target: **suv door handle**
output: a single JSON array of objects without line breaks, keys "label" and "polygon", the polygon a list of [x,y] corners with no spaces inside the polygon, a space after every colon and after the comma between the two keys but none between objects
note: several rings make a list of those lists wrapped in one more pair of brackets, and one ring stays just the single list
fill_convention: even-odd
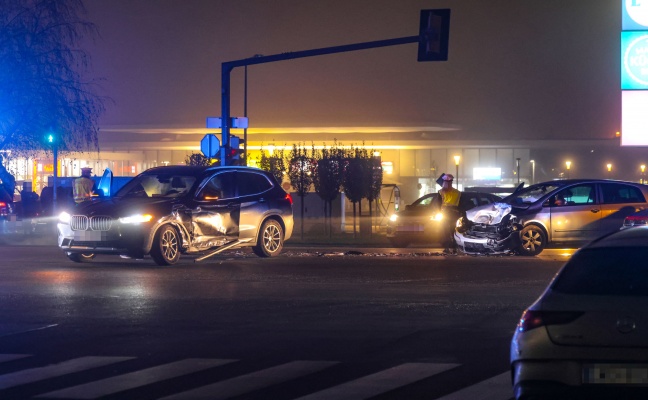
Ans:
[{"label": "suv door handle", "polygon": [[590,211],[593,213],[597,213],[601,210],[597,209],[591,209]]}]

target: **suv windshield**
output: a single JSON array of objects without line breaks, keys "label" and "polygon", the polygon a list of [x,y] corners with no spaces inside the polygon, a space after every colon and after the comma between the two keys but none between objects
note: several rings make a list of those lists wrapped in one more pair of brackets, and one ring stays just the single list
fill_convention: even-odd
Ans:
[{"label": "suv windshield", "polygon": [[187,194],[196,180],[195,176],[177,175],[173,175],[166,173],[151,175],[141,175],[136,177],[128,183],[116,193],[115,197],[167,197],[165,198],[181,197]]},{"label": "suv windshield", "polygon": [[506,197],[503,201],[513,206],[520,205],[529,205],[534,203],[549,193],[562,186],[561,185],[551,183],[547,184],[537,184],[521,190]]}]

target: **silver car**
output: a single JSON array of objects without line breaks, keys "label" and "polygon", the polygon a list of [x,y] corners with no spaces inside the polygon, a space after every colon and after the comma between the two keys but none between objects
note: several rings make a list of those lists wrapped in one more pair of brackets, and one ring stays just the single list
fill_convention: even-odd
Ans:
[{"label": "silver car", "polygon": [[618,230],[627,216],[643,209],[648,209],[648,185],[619,181],[592,179],[575,179],[544,182],[522,189],[503,199],[501,206],[488,205],[471,209],[463,219],[459,222],[455,236],[460,249],[469,254],[514,252],[523,255],[536,255],[542,252],[549,242],[587,242],[608,233]]},{"label": "silver car", "polygon": [[648,285],[648,227],[635,227],[613,233],[596,240],[576,252],[557,274],[542,295],[523,313],[511,342],[510,357],[515,399],[597,398],[601,395],[614,399],[645,398],[648,382]]}]

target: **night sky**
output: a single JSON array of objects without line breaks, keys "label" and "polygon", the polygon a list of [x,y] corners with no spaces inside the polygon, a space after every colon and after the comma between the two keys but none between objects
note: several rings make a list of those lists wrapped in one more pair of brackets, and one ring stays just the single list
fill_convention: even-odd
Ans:
[{"label": "night sky", "polygon": [[[453,1],[387,0],[85,0],[89,19],[97,25],[101,37],[86,47],[92,55],[94,76],[104,78],[102,93],[115,100],[101,120],[101,126],[181,127],[203,128],[205,116],[220,116],[220,63],[249,57],[417,35],[420,9],[451,8],[449,62],[417,62],[417,45],[413,44],[252,66],[248,70],[248,113],[252,127],[421,126],[459,126],[465,138],[587,139],[610,138],[620,129],[619,46],[621,3],[614,0],[457,0]],[[232,73],[232,115],[243,114],[243,68]]]}]

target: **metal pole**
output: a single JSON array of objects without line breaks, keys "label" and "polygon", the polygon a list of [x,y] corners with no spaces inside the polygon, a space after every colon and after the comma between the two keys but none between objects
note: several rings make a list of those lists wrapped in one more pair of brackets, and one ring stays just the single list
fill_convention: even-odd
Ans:
[{"label": "metal pole", "polygon": [[[247,71],[249,66],[245,65],[244,70],[244,116],[246,119],[248,115],[247,112],[247,102],[248,82],[248,78]],[[243,155],[245,164],[243,165],[248,165],[247,150],[247,125],[244,129],[244,150]]]},{"label": "metal pole", "polygon": [[222,132],[222,140],[220,152],[221,156],[221,166],[227,166],[227,157],[226,157],[230,144],[229,138],[230,134],[230,74],[233,67],[228,63],[222,63],[221,79],[222,87],[221,102],[222,114],[221,112],[222,126],[221,124]]},{"label": "metal pole", "polygon": [[521,183],[520,182],[520,158],[516,158],[517,170],[517,184]]},{"label": "metal pole", "polygon": [[53,144],[53,186],[52,209],[52,214],[56,216],[57,194],[57,186],[58,164],[58,156],[57,145],[56,140]]}]

